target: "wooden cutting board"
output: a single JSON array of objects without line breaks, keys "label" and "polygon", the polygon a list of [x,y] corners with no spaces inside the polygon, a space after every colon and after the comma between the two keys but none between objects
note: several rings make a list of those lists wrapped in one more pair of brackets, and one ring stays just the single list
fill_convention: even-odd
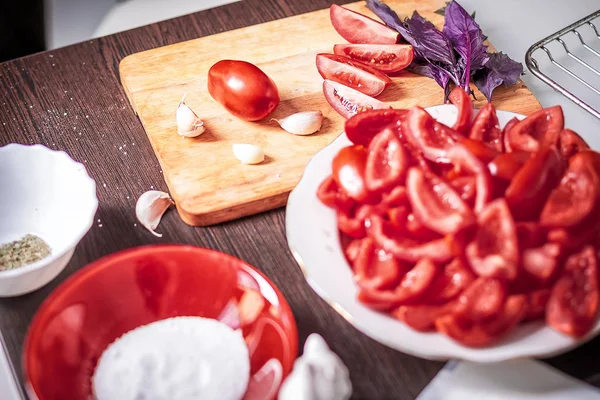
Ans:
[{"label": "wooden cutting board", "polygon": [[[131,103],[142,123],[161,166],[168,186],[182,219],[190,225],[205,226],[283,206],[291,189],[295,186],[311,156],[331,142],[342,132],[344,120],[327,104],[322,93],[322,79],[315,67],[316,53],[331,52],[334,43],[345,43],[330,24],[328,9],[315,12],[201,38],[131,55],[122,60],[120,67],[121,79]],[[238,59],[255,63],[277,83],[282,103],[271,117],[278,118],[298,111],[321,110],[325,117],[321,132],[311,136],[293,136],[267,120],[256,123],[241,121],[228,113],[207,93],[207,72],[212,65],[222,59]],[[443,92],[432,79],[402,72],[378,98],[397,108],[406,108],[417,104],[425,107],[442,103]],[[494,92],[494,104],[500,109],[529,114],[541,106],[523,83],[509,88],[500,88]],[[201,137],[183,139],[176,133],[175,112],[183,93],[187,93],[186,102],[205,123],[206,131]],[[445,4],[443,0],[407,1],[387,0],[388,4],[402,16],[412,14],[414,9],[441,28],[443,18],[433,12]],[[233,143],[251,143],[262,147],[266,155],[266,161],[259,165],[243,165],[233,156],[231,148]],[[362,1],[346,6],[351,9],[372,16]]]}]

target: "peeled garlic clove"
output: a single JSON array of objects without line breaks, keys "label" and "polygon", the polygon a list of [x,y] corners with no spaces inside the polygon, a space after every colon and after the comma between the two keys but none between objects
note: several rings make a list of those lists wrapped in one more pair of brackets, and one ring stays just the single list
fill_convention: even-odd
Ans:
[{"label": "peeled garlic clove", "polygon": [[244,164],[258,164],[264,161],[265,156],[263,150],[259,147],[254,145],[248,144],[233,144],[232,149],[234,156]]},{"label": "peeled garlic clove", "polygon": [[178,134],[184,137],[196,137],[202,134],[205,130],[204,124],[194,112],[186,105],[184,101],[186,96],[185,93],[179,104],[176,114],[176,123],[177,121]]},{"label": "peeled garlic clove", "polygon": [[319,131],[322,125],[323,116],[321,111],[309,111],[305,112],[300,112],[293,114],[281,119],[273,119],[285,130],[296,135],[309,135]]},{"label": "peeled garlic clove", "polygon": [[170,206],[174,203],[167,193],[153,190],[143,193],[139,198],[136,204],[136,216],[140,223],[155,236],[162,237],[162,234],[155,232],[156,229],[163,215]]}]

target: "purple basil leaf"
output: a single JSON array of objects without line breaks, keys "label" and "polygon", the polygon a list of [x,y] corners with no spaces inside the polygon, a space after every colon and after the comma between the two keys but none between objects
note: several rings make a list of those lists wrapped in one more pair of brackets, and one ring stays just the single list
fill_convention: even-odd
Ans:
[{"label": "purple basil leaf", "polygon": [[462,78],[462,85],[465,89],[468,88],[471,71],[475,71],[481,68],[488,60],[487,47],[484,43],[484,36],[480,27],[466,10],[455,1],[451,1],[447,6],[445,12],[445,20],[443,32],[452,44],[455,50],[466,62],[465,69]]},{"label": "purple basil leaf", "polygon": [[456,61],[454,55],[454,51],[451,43],[449,39],[431,23],[414,11],[412,17],[404,19],[404,25],[407,33],[404,37],[414,48],[420,56],[430,61],[438,61],[450,65],[454,65]]},{"label": "purple basil leaf", "polygon": [[447,101],[450,90],[450,81],[453,80],[452,74],[446,70],[443,66],[428,62],[424,60],[416,60],[409,66],[409,70],[415,73],[434,79],[438,85],[444,89],[444,101]]},{"label": "purple basil leaf", "polygon": [[500,53],[492,53],[488,54],[489,58],[482,69],[476,72],[473,77],[474,84],[486,97],[490,102],[493,90],[501,84],[510,85],[516,84],[523,71],[523,65],[513,60],[505,54]]},{"label": "purple basil leaf", "polygon": [[448,7],[449,2],[445,2],[447,3],[441,8],[435,11],[436,14],[443,16],[445,16],[445,12],[447,5]]}]

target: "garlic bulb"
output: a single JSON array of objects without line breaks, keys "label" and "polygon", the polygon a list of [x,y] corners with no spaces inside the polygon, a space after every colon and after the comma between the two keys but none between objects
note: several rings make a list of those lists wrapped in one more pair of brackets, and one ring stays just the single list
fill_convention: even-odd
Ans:
[{"label": "garlic bulb", "polygon": [[285,130],[296,135],[309,135],[319,131],[322,125],[323,116],[321,111],[309,111],[305,112],[300,112],[293,114],[281,119],[273,119]]},{"label": "garlic bulb", "polygon": [[232,149],[234,156],[244,164],[258,164],[264,161],[265,156],[263,150],[259,147],[254,145],[248,144],[233,144]]},{"label": "garlic bulb", "polygon": [[306,340],[303,355],[295,361],[293,370],[284,382],[279,393],[278,400],[344,400],[349,399],[352,393],[352,387],[349,376],[349,371],[340,358],[330,350],[323,338],[317,334],[312,334]]},{"label": "garlic bulb", "polygon": [[184,102],[186,94],[184,94],[179,104],[176,114],[176,119],[178,131],[178,134],[184,137],[196,137],[202,134],[205,130],[204,123],[199,118]]},{"label": "garlic bulb", "polygon": [[162,234],[155,232],[156,229],[163,215],[170,206],[174,203],[168,194],[160,191],[153,190],[144,193],[140,196],[136,204],[136,217],[143,226],[154,235],[158,237],[162,237]]}]

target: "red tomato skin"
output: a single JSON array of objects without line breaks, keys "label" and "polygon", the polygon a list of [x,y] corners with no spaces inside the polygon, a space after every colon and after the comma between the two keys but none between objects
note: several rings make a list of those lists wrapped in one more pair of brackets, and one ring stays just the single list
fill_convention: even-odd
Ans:
[{"label": "red tomato skin", "polygon": [[560,146],[560,150],[563,157],[567,160],[571,157],[577,153],[582,150],[589,149],[589,146],[586,141],[573,131],[569,129],[565,129],[559,134]]},{"label": "red tomato skin", "polygon": [[221,60],[212,66],[208,73],[208,93],[229,112],[238,118],[250,121],[255,121],[263,119],[273,112],[279,104],[280,100],[276,84],[264,72],[254,65],[245,61],[229,60]]},{"label": "red tomato skin", "polygon": [[503,133],[499,126],[499,124],[495,109],[491,103],[488,103],[482,107],[474,120],[470,130],[469,137],[472,139],[478,140],[489,145],[499,152],[503,152]]},{"label": "red tomato skin", "polygon": [[466,288],[459,298],[458,301],[465,313],[471,321],[477,322],[485,320],[495,316],[501,311],[507,294],[504,284],[498,280],[494,279],[479,277],[473,283]]},{"label": "red tomato skin", "polygon": [[394,130],[390,128],[386,128],[374,137],[369,146],[365,173],[367,188],[374,192],[379,192],[397,185],[404,180],[408,166],[408,157],[399,138]]},{"label": "red tomato skin", "polygon": [[349,118],[345,124],[345,131],[348,138],[351,142],[367,147],[375,136],[389,126],[394,129],[398,129],[409,110],[397,109],[374,109],[359,113]]},{"label": "red tomato skin", "polygon": [[353,60],[347,57],[333,54],[326,54],[322,53],[316,55],[316,64],[318,71],[322,77],[348,86],[365,94],[374,97],[378,95],[391,83],[391,79],[382,73],[370,66],[357,60]]},{"label": "red tomato skin", "polygon": [[470,286],[476,278],[472,271],[459,258],[455,258],[454,260],[444,266],[443,271],[439,274],[427,293],[427,303],[435,305],[443,304],[454,299],[463,292],[466,288]]},{"label": "red tomato skin", "polygon": [[471,125],[471,121],[473,113],[473,106],[471,100],[465,90],[460,87],[456,87],[449,95],[450,102],[456,106],[458,110],[458,114],[456,122],[451,128],[464,135],[468,134],[469,129]]},{"label": "red tomato skin", "polygon": [[533,220],[538,217],[547,198],[551,191],[558,185],[563,173],[564,166],[562,157],[555,147],[545,147],[528,160],[514,177],[506,191],[505,196],[511,210],[516,220]]},{"label": "red tomato skin", "polygon": [[505,144],[509,144],[507,149],[511,151],[518,150],[530,152],[536,152],[544,147],[556,145],[558,142],[560,133],[564,127],[564,118],[561,106],[556,106],[537,111],[521,121],[513,125],[510,130],[506,131],[507,138]]},{"label": "red tomato skin", "polygon": [[367,158],[368,154],[366,149],[362,146],[355,145],[346,147],[340,150],[333,160],[332,165],[332,175],[339,188],[348,196],[361,203],[372,203],[374,200],[372,193],[369,192],[366,185],[365,174]]},{"label": "red tomato skin", "polygon": [[384,73],[392,73],[400,71],[410,65],[414,57],[414,51],[412,46],[403,44],[386,45],[372,44],[336,44],[334,47],[334,53],[338,55],[346,56],[352,59],[357,60],[369,65],[378,70]]},{"label": "red tomato skin", "polygon": [[395,44],[398,40],[399,33],[383,24],[366,16],[335,4],[330,7],[330,19],[335,30],[346,40],[351,43],[389,44]]},{"label": "red tomato skin", "polygon": [[502,153],[498,155],[488,164],[488,169],[493,177],[496,177],[510,182],[523,166],[527,160],[531,157],[530,153],[518,151],[507,153]]},{"label": "red tomato skin", "polygon": [[343,85],[337,82],[325,79],[323,83],[323,92],[327,101],[333,109],[345,118],[349,118],[357,114],[371,110],[378,109],[389,109],[392,107],[385,103],[349,87]]}]

